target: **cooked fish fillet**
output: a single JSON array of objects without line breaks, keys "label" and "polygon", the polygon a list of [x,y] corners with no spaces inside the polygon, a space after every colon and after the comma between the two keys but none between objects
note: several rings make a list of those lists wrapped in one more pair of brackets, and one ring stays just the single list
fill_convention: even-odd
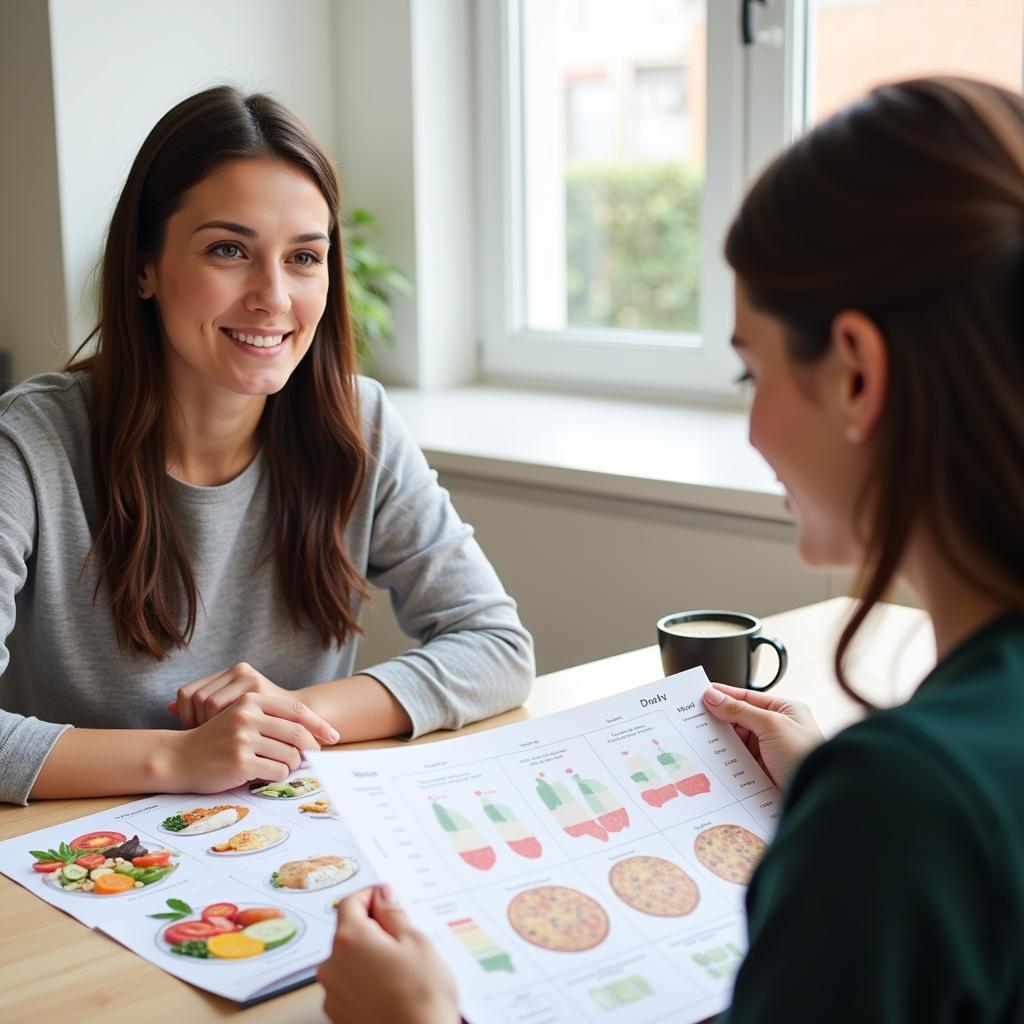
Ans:
[{"label": "cooked fish fillet", "polygon": [[278,871],[278,882],[283,887],[298,889],[317,889],[349,877],[352,873],[350,862],[345,858],[337,856],[322,856],[282,864]]},{"label": "cooked fish fillet", "polygon": [[264,825],[251,830],[247,830],[236,834],[223,843],[214,845],[211,849],[216,852],[248,852],[258,850],[277,842],[284,836],[284,830],[276,826]]}]

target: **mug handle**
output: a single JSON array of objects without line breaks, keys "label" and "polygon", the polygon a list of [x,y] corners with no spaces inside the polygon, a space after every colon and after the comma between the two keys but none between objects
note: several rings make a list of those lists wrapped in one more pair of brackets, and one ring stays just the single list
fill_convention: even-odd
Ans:
[{"label": "mug handle", "polygon": [[772,688],[785,674],[788,664],[788,653],[782,642],[772,637],[756,635],[751,638],[752,642],[751,651],[752,655],[760,644],[767,644],[774,649],[778,657],[779,665],[776,675],[771,681],[762,686],[755,686],[751,680],[749,689],[759,692],[764,692]]}]

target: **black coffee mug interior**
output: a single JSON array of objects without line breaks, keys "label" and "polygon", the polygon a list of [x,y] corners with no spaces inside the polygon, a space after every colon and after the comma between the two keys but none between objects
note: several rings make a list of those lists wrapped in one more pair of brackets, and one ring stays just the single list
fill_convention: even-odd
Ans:
[{"label": "black coffee mug interior", "polygon": [[[778,641],[760,636],[761,621],[755,616],[722,610],[703,609],[667,615],[658,621],[658,638],[663,668],[667,676],[700,666],[704,668],[710,681],[746,688],[767,689],[781,678],[786,668],[786,654],[784,646]],[[754,652],[764,643],[770,644],[779,656],[779,672],[766,686],[756,686],[752,682]],[[736,632],[706,636],[690,636],[670,631],[671,626],[709,621],[729,623],[738,627]]]}]

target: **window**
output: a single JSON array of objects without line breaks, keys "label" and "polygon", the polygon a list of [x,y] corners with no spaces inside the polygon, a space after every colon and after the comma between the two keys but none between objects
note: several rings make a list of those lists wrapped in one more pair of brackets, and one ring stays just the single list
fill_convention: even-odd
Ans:
[{"label": "window", "polygon": [[922,73],[955,72],[984,77],[1019,88],[1024,67],[1024,2],[1009,0],[749,0],[749,45],[740,36],[740,0],[477,0],[477,69],[483,361],[484,378],[651,392],[735,394],[735,362],[728,345],[732,317],[730,276],[720,255],[722,238],[745,185],[768,158],[798,133],[879,82]]},{"label": "window", "polygon": [[566,82],[567,105],[566,116],[567,156],[570,161],[609,160],[613,152],[612,120],[610,106],[612,98],[607,79],[601,73],[591,76],[582,75]]},{"label": "window", "polygon": [[687,69],[683,66],[639,67],[635,70],[633,82],[632,143],[632,155],[637,162],[679,162],[696,157],[702,158],[703,139],[694,137],[692,125],[696,123],[696,118],[691,118],[687,97]]}]

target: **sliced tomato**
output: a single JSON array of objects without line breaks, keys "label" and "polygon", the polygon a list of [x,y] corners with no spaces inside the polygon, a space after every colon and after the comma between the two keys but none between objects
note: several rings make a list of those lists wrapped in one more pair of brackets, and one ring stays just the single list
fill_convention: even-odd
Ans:
[{"label": "sliced tomato", "polygon": [[172,945],[180,942],[196,940],[204,940],[215,935],[225,933],[221,928],[209,922],[192,920],[177,923],[170,926],[166,929],[163,936],[165,941]]},{"label": "sliced tomato", "polygon": [[224,902],[222,903],[217,903],[207,906],[201,913],[203,920],[209,921],[215,918],[225,919],[233,923],[238,912],[238,907],[231,903]]},{"label": "sliced tomato", "polygon": [[112,847],[125,842],[126,836],[118,832],[112,831],[92,832],[78,837],[69,844],[72,849],[89,851]]},{"label": "sliced tomato", "polygon": [[90,870],[103,866],[106,859],[103,853],[92,853],[77,857],[74,863]]},{"label": "sliced tomato", "polygon": [[203,919],[208,923],[215,926],[222,933],[228,933],[237,930],[236,926],[230,919],[213,916]]},{"label": "sliced tomato", "polygon": [[170,859],[170,851],[157,851],[138,857],[132,858],[132,863],[134,867],[168,866]]},{"label": "sliced tomato", "polygon": [[60,870],[65,864],[61,861],[47,861],[45,862],[35,862],[32,866],[34,871],[41,873],[51,873]]}]

